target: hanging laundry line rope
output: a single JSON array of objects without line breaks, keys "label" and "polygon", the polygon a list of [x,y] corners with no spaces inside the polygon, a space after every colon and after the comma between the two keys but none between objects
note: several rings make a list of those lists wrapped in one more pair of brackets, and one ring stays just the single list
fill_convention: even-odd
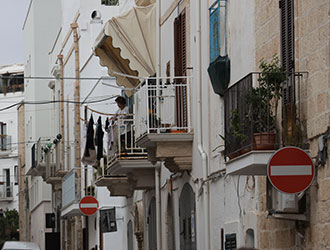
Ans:
[{"label": "hanging laundry line rope", "polygon": [[131,116],[135,114],[128,114],[130,113],[124,114],[108,113],[101,112],[93,109],[87,106],[87,109],[91,111],[93,113],[100,114],[98,115],[113,116]]}]

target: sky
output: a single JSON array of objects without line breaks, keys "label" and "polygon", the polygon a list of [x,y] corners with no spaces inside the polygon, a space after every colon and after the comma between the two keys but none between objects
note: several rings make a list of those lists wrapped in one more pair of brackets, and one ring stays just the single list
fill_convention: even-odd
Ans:
[{"label": "sky", "polygon": [[0,65],[3,65],[19,63],[24,63],[24,51],[23,30],[22,30],[24,22],[27,12],[30,0],[0,0]]}]

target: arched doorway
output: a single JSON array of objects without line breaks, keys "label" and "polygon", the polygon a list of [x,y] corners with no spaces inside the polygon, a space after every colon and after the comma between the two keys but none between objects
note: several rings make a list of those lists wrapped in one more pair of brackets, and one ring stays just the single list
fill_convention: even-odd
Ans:
[{"label": "arched doorway", "polygon": [[133,250],[133,224],[131,220],[130,219],[127,225],[127,249],[129,250]]},{"label": "arched doorway", "polygon": [[156,217],[156,201],[154,197],[153,197],[150,202],[148,214],[148,236],[149,250],[157,250],[157,236]]},{"label": "arched doorway", "polygon": [[174,222],[174,215],[172,198],[169,194],[168,196],[167,205],[167,214],[166,218],[167,232],[167,249],[169,250],[173,250],[175,249],[175,245]]},{"label": "arched doorway", "polygon": [[195,209],[195,196],[193,191],[190,185],[186,183],[183,188],[180,196],[179,203],[180,230],[180,250],[196,250],[196,225],[195,220],[196,222]]}]

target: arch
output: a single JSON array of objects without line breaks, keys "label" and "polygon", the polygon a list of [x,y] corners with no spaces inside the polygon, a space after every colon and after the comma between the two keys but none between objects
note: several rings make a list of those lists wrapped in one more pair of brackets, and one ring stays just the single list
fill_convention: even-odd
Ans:
[{"label": "arch", "polygon": [[155,197],[153,197],[150,202],[149,208],[148,211],[148,221],[147,219],[148,227],[148,249],[151,250],[157,250],[157,234],[156,215],[156,202]]},{"label": "arch", "polygon": [[167,249],[170,250],[174,250],[175,248],[175,235],[174,218],[174,214],[173,203],[171,195],[168,195],[167,204],[166,224],[167,232]]},{"label": "arch", "polygon": [[196,250],[196,225],[195,220],[196,222],[195,207],[195,195],[193,190],[191,186],[187,182],[183,187],[180,195],[179,202],[179,206],[180,228],[180,250]]},{"label": "arch", "polygon": [[250,228],[246,230],[245,243],[246,246],[252,248],[256,247],[255,246],[254,230]]},{"label": "arch", "polygon": [[127,250],[133,250],[133,225],[132,220],[129,220],[127,224]]}]

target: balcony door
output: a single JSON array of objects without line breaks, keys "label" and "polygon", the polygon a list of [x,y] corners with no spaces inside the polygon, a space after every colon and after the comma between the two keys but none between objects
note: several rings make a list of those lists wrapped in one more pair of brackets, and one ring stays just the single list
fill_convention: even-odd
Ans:
[{"label": "balcony door", "polygon": [[186,183],[183,188],[180,196],[179,203],[180,230],[180,250],[196,250],[196,239],[195,206],[195,195],[190,185]]}]

